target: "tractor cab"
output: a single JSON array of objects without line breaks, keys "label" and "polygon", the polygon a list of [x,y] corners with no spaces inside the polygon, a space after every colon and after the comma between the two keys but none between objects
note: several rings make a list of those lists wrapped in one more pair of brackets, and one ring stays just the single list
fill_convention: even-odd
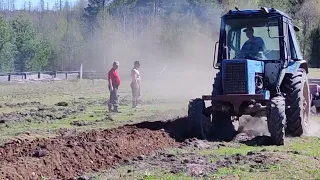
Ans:
[{"label": "tractor cab", "polygon": [[268,60],[282,61],[289,58],[302,60],[295,32],[299,30],[296,26],[293,25],[289,16],[279,10],[262,8],[259,10],[231,10],[221,18],[221,27],[218,50],[218,56],[216,60],[215,65],[219,66],[223,60],[234,59]]}]

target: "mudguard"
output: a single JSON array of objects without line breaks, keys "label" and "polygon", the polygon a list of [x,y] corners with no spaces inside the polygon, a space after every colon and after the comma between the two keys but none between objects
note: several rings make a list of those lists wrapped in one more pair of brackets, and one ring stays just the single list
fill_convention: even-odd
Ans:
[{"label": "mudguard", "polygon": [[286,74],[292,74],[298,70],[300,68],[306,69],[305,70],[307,74],[308,72],[308,66],[306,61],[304,60],[301,60],[297,61],[290,61],[287,68]]}]

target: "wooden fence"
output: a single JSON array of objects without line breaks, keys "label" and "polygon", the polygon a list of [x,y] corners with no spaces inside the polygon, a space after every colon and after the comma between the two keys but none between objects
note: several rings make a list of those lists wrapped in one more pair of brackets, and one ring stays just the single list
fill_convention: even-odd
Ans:
[{"label": "wooden fence", "polygon": [[40,79],[42,78],[42,75],[49,75],[53,78],[56,78],[58,74],[64,74],[64,79],[68,79],[68,74],[77,74],[79,79],[80,77],[80,71],[44,71],[42,72],[16,72],[4,73],[0,73],[0,76],[7,76],[7,80],[10,81],[11,81],[13,76],[21,76],[21,79],[28,79],[28,75],[29,76],[33,75],[31,76],[37,75],[37,78]]},{"label": "wooden fence", "polygon": [[60,77],[58,78],[68,80],[70,75],[71,76],[74,78],[76,77],[78,79],[107,79],[107,73],[105,72],[96,72],[92,71],[82,72],[82,73],[79,71],[43,71],[41,72],[16,72],[4,73],[0,73],[0,81],[11,81],[14,79],[21,79],[26,80],[31,78],[28,77],[32,77],[32,79],[38,78],[36,79],[48,78],[48,74],[50,77],[51,78],[55,78]]},{"label": "wooden fence", "polygon": [[[21,77],[18,79],[28,79],[28,76],[32,76],[34,80],[36,78],[41,79],[43,75],[44,76],[47,75],[52,76],[49,78],[57,78],[58,74],[59,75],[61,80],[62,79],[68,80],[69,76],[75,77],[78,79],[102,79],[106,80],[108,76],[106,72],[86,71],[82,72],[82,68],[81,66],[80,71],[51,71],[31,72],[14,72],[4,73],[0,73],[0,81],[11,81],[13,76],[17,77]],[[320,85],[320,79],[310,78],[309,79],[309,83],[311,83]],[[61,74],[62,76],[64,78],[61,78]]]}]

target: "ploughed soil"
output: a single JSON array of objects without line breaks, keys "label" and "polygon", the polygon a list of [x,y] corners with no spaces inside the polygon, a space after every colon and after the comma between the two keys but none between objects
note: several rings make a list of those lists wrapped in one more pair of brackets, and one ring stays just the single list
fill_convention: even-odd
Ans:
[{"label": "ploughed soil", "polygon": [[[177,147],[187,145],[194,147],[196,145],[185,142],[188,137],[185,117],[176,120],[168,121],[143,122],[138,124],[122,126],[117,128],[99,131],[95,130],[78,134],[75,136],[65,135],[61,135],[54,138],[30,140],[26,139],[20,139],[6,144],[0,147],[0,179],[39,179],[42,177],[49,179],[74,179],[88,172],[94,172],[116,166],[122,163],[127,163],[136,158],[143,159],[156,151],[171,147]],[[213,171],[206,168],[219,168],[220,164],[216,167],[209,164],[203,164],[196,167],[191,165],[200,171],[194,174],[198,174],[204,171]],[[173,156],[165,154],[160,155],[155,158],[157,159],[169,158],[169,164]],[[159,162],[158,166],[163,167],[169,167],[165,160]],[[172,167],[169,171],[178,172],[180,167]],[[187,165],[189,162],[180,157],[176,162],[182,161]],[[220,146],[217,144],[210,144],[210,149]],[[221,162],[221,166],[227,163],[229,162]],[[192,157],[188,156],[188,158],[192,161]],[[235,159],[243,158],[239,156]]]},{"label": "ploughed soil", "polygon": [[[226,146],[240,146],[239,142],[251,145],[268,145],[269,138],[263,134],[253,134],[245,129],[243,129],[243,133],[239,133],[231,143],[213,142],[202,141],[194,139],[188,139],[186,118],[181,118],[170,121],[166,121],[144,122],[132,125],[127,125],[112,129],[104,130],[95,130],[78,134],[73,136],[67,135],[62,135],[52,138],[31,140],[25,139],[19,139],[1,146],[0,147],[0,179],[40,179],[44,177],[48,179],[75,179],[87,173],[95,172],[117,166],[123,164],[138,166],[143,169],[143,165],[150,167],[159,167],[165,171],[173,173],[186,172],[190,175],[195,176],[204,176],[222,167],[232,167],[238,164],[249,164],[253,170],[257,167],[268,167],[268,165],[277,163],[280,159],[285,159],[286,154],[271,154],[267,152],[251,153],[244,155],[239,154],[226,157],[217,156],[213,155],[209,156],[189,153],[175,154],[166,153],[163,149],[174,147],[183,149],[187,148],[214,149]],[[128,171],[129,178],[130,180],[130,172]],[[246,126],[250,125],[249,121]]]},{"label": "ploughed soil", "polygon": [[152,130],[145,128],[143,123],[137,125],[125,126],[113,129],[98,131],[93,131],[82,133],[76,136],[59,136],[55,138],[47,139],[39,139],[31,141],[27,140],[18,140],[4,145],[0,147],[0,179],[39,179],[43,177],[50,179],[73,179],[86,172],[95,171],[108,168],[126,160],[143,155],[147,155],[153,151],[169,147],[173,147],[177,145],[175,139],[171,137],[163,130]]}]

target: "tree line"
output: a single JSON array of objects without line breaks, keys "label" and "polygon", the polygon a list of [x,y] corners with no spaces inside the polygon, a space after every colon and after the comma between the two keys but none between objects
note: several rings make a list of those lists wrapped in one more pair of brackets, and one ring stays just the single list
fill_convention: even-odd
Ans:
[{"label": "tree line", "polygon": [[17,10],[14,5],[14,1],[8,1],[0,0],[0,68],[0,72],[21,71],[62,70],[77,70],[82,62],[87,70],[106,71],[112,60],[145,60],[151,63],[162,63],[166,61],[183,62],[187,63],[197,61],[208,63],[212,57],[214,43],[218,37],[219,28],[221,15],[234,7],[247,8],[273,7],[281,10],[293,17],[295,23],[302,29],[298,35],[304,57],[309,60],[310,65],[314,67],[320,67],[320,30],[319,26],[320,8],[320,0],[286,0],[282,1],[270,0],[113,0],[89,0],[79,0],[73,4],[66,0],[56,1],[54,7],[50,7],[41,0],[36,5],[26,2],[24,8]]}]

